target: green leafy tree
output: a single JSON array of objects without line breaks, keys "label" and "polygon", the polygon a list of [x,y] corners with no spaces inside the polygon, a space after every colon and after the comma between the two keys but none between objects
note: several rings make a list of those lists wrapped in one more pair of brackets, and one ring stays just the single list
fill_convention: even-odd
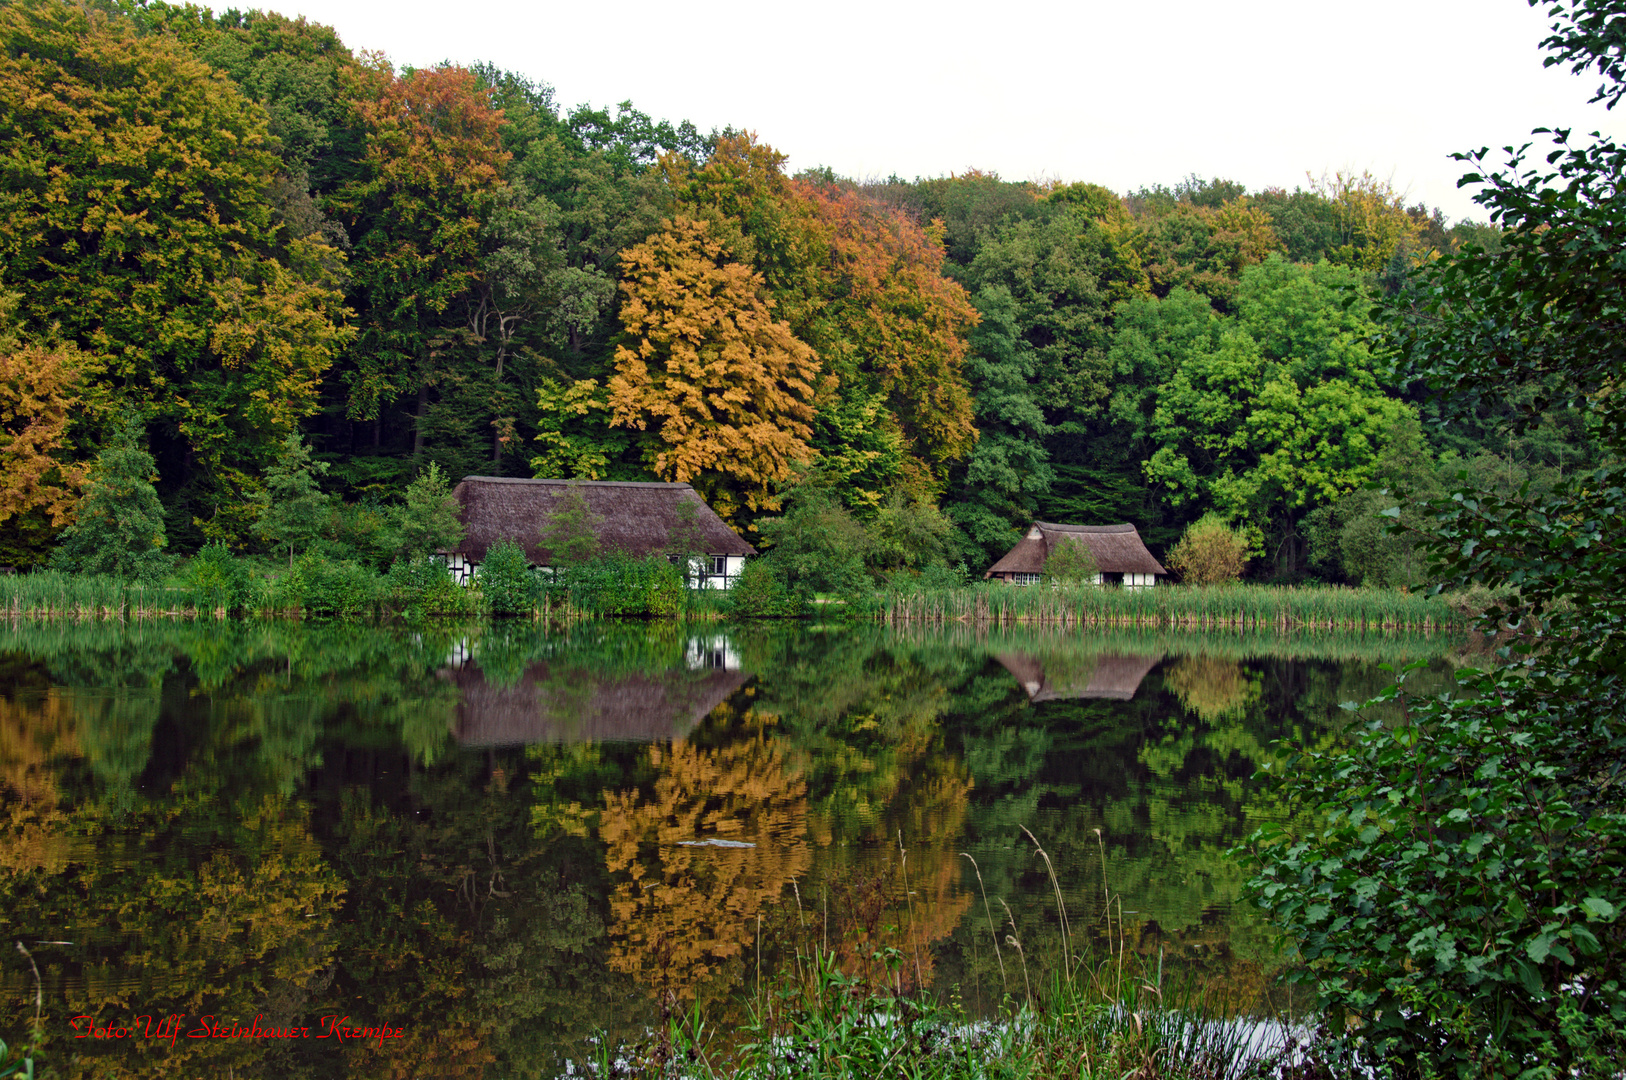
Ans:
[{"label": "green leafy tree", "polygon": [[1019,219],[1001,226],[982,246],[968,273],[980,288],[1003,286],[1014,300],[1016,325],[1033,354],[1044,393],[1040,403],[1053,420],[1097,411],[1112,392],[1113,380],[1106,365],[1110,313],[1116,304],[1144,291],[1144,277],[1113,222],[1093,219],[1085,208],[1061,204],[1043,219]]},{"label": "green leafy tree", "polygon": [[[1626,513],[1626,410],[1616,390],[1626,376],[1626,341],[1621,332],[1626,215],[1619,179],[1626,171],[1626,148],[1605,138],[1576,146],[1561,130],[1552,149],[1535,162],[1518,149],[1503,169],[1487,167],[1485,151],[1464,155],[1477,200],[1507,232],[1500,251],[1468,250],[1423,268],[1415,281],[1419,310],[1398,308],[1391,323],[1405,377],[1421,379],[1442,395],[1448,417],[1534,382],[1545,390],[1518,424],[1529,429],[1544,411],[1566,401],[1581,410],[1612,456],[1608,463],[1574,472],[1547,491],[1459,488],[1431,506],[1435,520],[1424,539],[1437,585],[1519,586],[1512,599],[1487,613],[1482,629],[1513,634],[1491,672],[1464,671],[1450,698],[1408,698],[1403,723],[1367,719],[1347,749],[1305,752],[1284,764],[1279,789],[1317,816],[1305,829],[1266,828],[1252,837],[1253,895],[1297,948],[1324,1015],[1360,1019],[1353,1036],[1367,1061],[1401,1075],[1613,1076],[1626,1049],[1626,802],[1619,779],[1626,739],[1621,703],[1626,649],[1621,617],[1626,560],[1618,525]],[[1618,31],[1626,12],[1619,0],[1584,0],[1551,6],[1558,60],[1597,64],[1610,102],[1621,96]]]},{"label": "green leafy tree", "polygon": [[148,583],[160,580],[172,566],[172,559],[165,553],[166,539],[162,509],[152,482],[155,476],[155,462],[146,448],[140,418],[129,413],[103,447],[91,469],[89,485],[79,505],[74,524],[65,530],[50,563],[55,568],[75,572],[108,574]]},{"label": "green leafy tree", "polygon": [[401,554],[409,561],[421,559],[455,547],[463,540],[464,528],[459,517],[460,507],[452,495],[450,482],[436,463],[431,462],[407,488],[403,505],[397,512],[397,524],[401,539]]},{"label": "green leafy tree", "polygon": [[523,548],[513,540],[503,540],[491,546],[480,566],[476,579],[489,611],[495,616],[504,617],[526,616],[531,613],[536,597],[536,582]]},{"label": "green leafy tree", "polygon": [[1043,569],[1044,574],[1053,581],[1066,584],[1094,583],[1099,573],[1098,563],[1089,547],[1080,540],[1063,538],[1055,549],[1048,554]]},{"label": "green leafy tree", "polygon": [[314,460],[310,450],[296,431],[285,438],[281,456],[267,471],[263,488],[256,500],[262,511],[252,530],[275,552],[287,548],[290,568],[296,552],[307,549],[320,538],[331,516],[332,499],[320,490],[318,479],[328,471],[328,463]]},{"label": "green leafy tree", "polygon": [[1016,542],[1015,528],[1021,519],[1034,520],[1037,496],[1049,490],[1055,476],[1043,441],[1051,430],[1036,399],[1037,362],[1030,344],[1018,334],[1015,302],[1007,288],[997,285],[983,288],[974,299],[982,321],[972,332],[966,367],[973,393],[979,437],[966,465],[960,498],[944,508],[988,557],[996,557]]},{"label": "green leafy tree", "polygon": [[235,536],[254,478],[301,419],[317,411],[319,382],[349,337],[333,272],[336,253],[321,236],[290,225],[267,199],[281,167],[261,109],[167,33],[141,33],[125,18],[60,0],[23,0],[0,9],[0,112],[4,112],[8,176],[0,201],[0,256],[28,332],[52,332],[96,361],[82,395],[91,408],[124,402],[148,416],[154,437],[181,448],[179,475],[165,477],[166,490],[183,489],[190,510],[179,516],[186,528],[223,510],[222,528]]},{"label": "green leafy tree", "polygon": [[1291,576],[1301,572],[1306,550],[1302,527],[1306,515],[1372,480],[1388,442],[1413,414],[1410,407],[1388,395],[1378,384],[1373,360],[1359,335],[1375,330],[1369,322],[1349,313],[1339,288],[1358,284],[1350,274],[1330,267],[1293,268],[1275,256],[1243,273],[1236,319],[1225,322],[1213,346],[1196,337],[1157,392],[1149,435],[1155,447],[1144,472],[1173,506],[1197,506],[1260,529],[1277,553],[1277,572]]},{"label": "green leafy tree", "polygon": [[396,73],[380,60],[354,77],[350,93],[356,123],[365,134],[366,151],[361,164],[327,202],[355,238],[351,257],[352,291],[362,329],[341,370],[351,420],[377,420],[384,409],[405,396],[412,402],[414,457],[424,449],[424,421],[436,383],[443,375],[442,346],[458,328],[458,305],[483,281],[481,212],[501,186],[509,155],[500,142],[504,117],[473,73],[450,65]]},{"label": "green leafy tree", "polygon": [[559,500],[557,506],[543,526],[540,536],[543,546],[550,550],[553,567],[572,567],[584,564],[600,552],[602,546],[598,535],[599,519],[591,510],[579,486],[571,484]]}]

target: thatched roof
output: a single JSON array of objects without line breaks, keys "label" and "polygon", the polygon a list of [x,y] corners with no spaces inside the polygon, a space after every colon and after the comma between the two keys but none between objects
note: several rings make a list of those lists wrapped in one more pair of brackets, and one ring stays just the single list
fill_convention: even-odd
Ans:
[{"label": "thatched roof", "polygon": [[985,577],[1000,573],[1041,573],[1050,553],[1062,542],[1081,542],[1090,550],[1100,571],[1107,573],[1164,574],[1168,573],[1144,545],[1134,525],[1084,526],[1044,523],[1034,523],[1020,541],[985,573]]},{"label": "thatched roof", "polygon": [[602,676],[574,667],[554,667],[544,662],[530,665],[517,682],[503,687],[492,684],[476,664],[466,664],[441,674],[463,692],[455,712],[454,735],[463,746],[498,746],[609,741],[664,741],[682,738],[751,676],[742,670],[685,669]]},{"label": "thatched roof", "polygon": [[694,523],[700,555],[754,555],[757,551],[723,522],[687,483],[538,480],[469,476],[451,492],[460,505],[465,533],[463,543],[452,551],[478,563],[484,560],[488,547],[506,538],[521,543],[533,565],[552,565],[552,553],[541,543],[541,535],[571,488],[578,489],[595,521],[595,531],[604,549],[638,556],[679,551],[682,526],[677,507],[686,502],[695,506]]},{"label": "thatched roof", "polygon": [[[1004,653],[996,657],[1016,679],[1032,701],[1079,699],[1130,700],[1144,678],[1161,659],[1161,655],[1128,655],[1105,653],[1092,657],[1093,663],[1046,664],[1043,659],[1024,653]],[[1054,677],[1047,673],[1051,669],[1059,669]]]}]

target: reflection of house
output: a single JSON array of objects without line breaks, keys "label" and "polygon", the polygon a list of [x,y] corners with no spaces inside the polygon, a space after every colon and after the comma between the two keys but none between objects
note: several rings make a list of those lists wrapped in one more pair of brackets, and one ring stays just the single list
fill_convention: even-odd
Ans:
[{"label": "reflection of house", "polygon": [[1168,573],[1144,545],[1134,525],[1084,526],[1044,523],[1033,523],[1020,541],[985,573],[985,577],[1020,584],[1034,584],[1041,580],[1047,560],[1064,543],[1082,543],[1092,556],[1098,571],[1095,580],[1097,584],[1121,584],[1127,587],[1149,587],[1156,584],[1157,577]]},{"label": "reflection of house", "polygon": [[543,545],[542,536],[573,489],[582,496],[601,549],[637,556],[691,553],[700,555],[699,585],[726,589],[756,550],[723,522],[687,483],[536,480],[469,476],[457,485],[452,494],[459,504],[465,535],[461,545],[447,553],[449,566],[460,581],[466,581],[484,559],[489,547],[506,538],[522,545],[532,566],[552,566],[553,553]]},{"label": "reflection of house", "polygon": [[1033,702],[1073,699],[1130,700],[1144,678],[1161,659],[1161,654],[1147,656],[1104,653],[1089,657],[1044,659],[1023,653],[1002,653],[996,657],[1024,689]]},{"label": "reflection of house", "polygon": [[473,662],[441,673],[463,692],[455,711],[454,735],[463,746],[506,746],[548,742],[663,741],[683,738],[707,715],[743,685],[750,676],[745,671],[723,667],[685,668],[603,675],[575,665],[541,662],[527,666],[516,682],[500,686],[491,681]]}]

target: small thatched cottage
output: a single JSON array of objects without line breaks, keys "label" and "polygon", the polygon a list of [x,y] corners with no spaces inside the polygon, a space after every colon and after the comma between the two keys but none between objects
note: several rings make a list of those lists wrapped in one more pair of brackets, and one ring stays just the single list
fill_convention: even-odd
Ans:
[{"label": "small thatched cottage", "polygon": [[582,495],[602,549],[641,557],[656,553],[676,556],[686,552],[701,554],[699,573],[690,580],[697,587],[728,588],[741,571],[746,557],[757,551],[736,533],[685,483],[586,481],[481,477],[468,476],[453,489],[465,531],[463,543],[447,553],[449,567],[460,582],[467,582],[493,545],[506,538],[522,545],[532,566],[552,567],[554,554],[543,546],[542,532],[549,528],[567,493],[574,487]]},{"label": "small thatched cottage", "polygon": [[1168,573],[1144,545],[1134,525],[1084,526],[1044,523],[1033,523],[1020,541],[985,573],[985,578],[1002,580],[1019,585],[1036,584],[1042,579],[1046,562],[1060,543],[1082,543],[1091,552],[1098,570],[1096,584],[1118,584],[1134,588],[1155,586],[1158,576]]}]

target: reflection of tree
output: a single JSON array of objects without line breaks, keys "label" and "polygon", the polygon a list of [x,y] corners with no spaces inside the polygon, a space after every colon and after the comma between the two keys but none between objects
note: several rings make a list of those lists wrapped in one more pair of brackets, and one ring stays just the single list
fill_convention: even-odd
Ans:
[{"label": "reflection of tree", "polygon": [[1201,720],[1210,723],[1243,716],[1249,705],[1258,699],[1261,693],[1259,680],[1245,672],[1239,663],[1198,654],[1182,657],[1165,667],[1163,674],[1165,686],[1173,691],[1187,710],[1196,713]]},{"label": "reflection of tree", "polygon": [[[755,737],[708,749],[686,742],[648,749],[649,764],[660,771],[647,797],[635,791],[608,792],[600,826],[608,869],[617,881],[610,902],[612,915],[610,965],[650,987],[686,998],[715,995],[740,980],[741,968],[732,962],[741,957],[756,932],[755,919],[811,864],[811,850],[805,837],[807,822],[806,784],[787,775],[779,743]],[[751,847],[683,846],[708,839]]]},{"label": "reflection of tree", "polygon": [[55,688],[12,698],[0,697],[0,789],[20,798],[25,804],[41,803],[56,804],[58,786],[53,764],[60,759],[77,754],[72,707]]},{"label": "reflection of tree", "polygon": [[[35,946],[47,988],[47,1056],[65,1076],[118,1075],[131,1077],[226,1073],[259,1063],[262,1049],[238,1040],[124,1040],[92,1047],[69,1043],[68,1018],[80,1015],[123,1021],[141,1013],[227,1016],[277,1025],[295,1021],[332,956],[334,920],[343,888],[310,839],[306,809],[274,797],[237,804],[193,796],[157,806],[137,797],[128,810],[97,801],[66,810],[12,807],[5,844],[34,830],[45,837],[45,849],[68,853],[70,858],[14,861],[0,869],[0,935],[12,940],[49,938],[73,944]],[[0,1031],[24,1030],[32,1013],[32,978],[11,965],[6,970]]]}]

